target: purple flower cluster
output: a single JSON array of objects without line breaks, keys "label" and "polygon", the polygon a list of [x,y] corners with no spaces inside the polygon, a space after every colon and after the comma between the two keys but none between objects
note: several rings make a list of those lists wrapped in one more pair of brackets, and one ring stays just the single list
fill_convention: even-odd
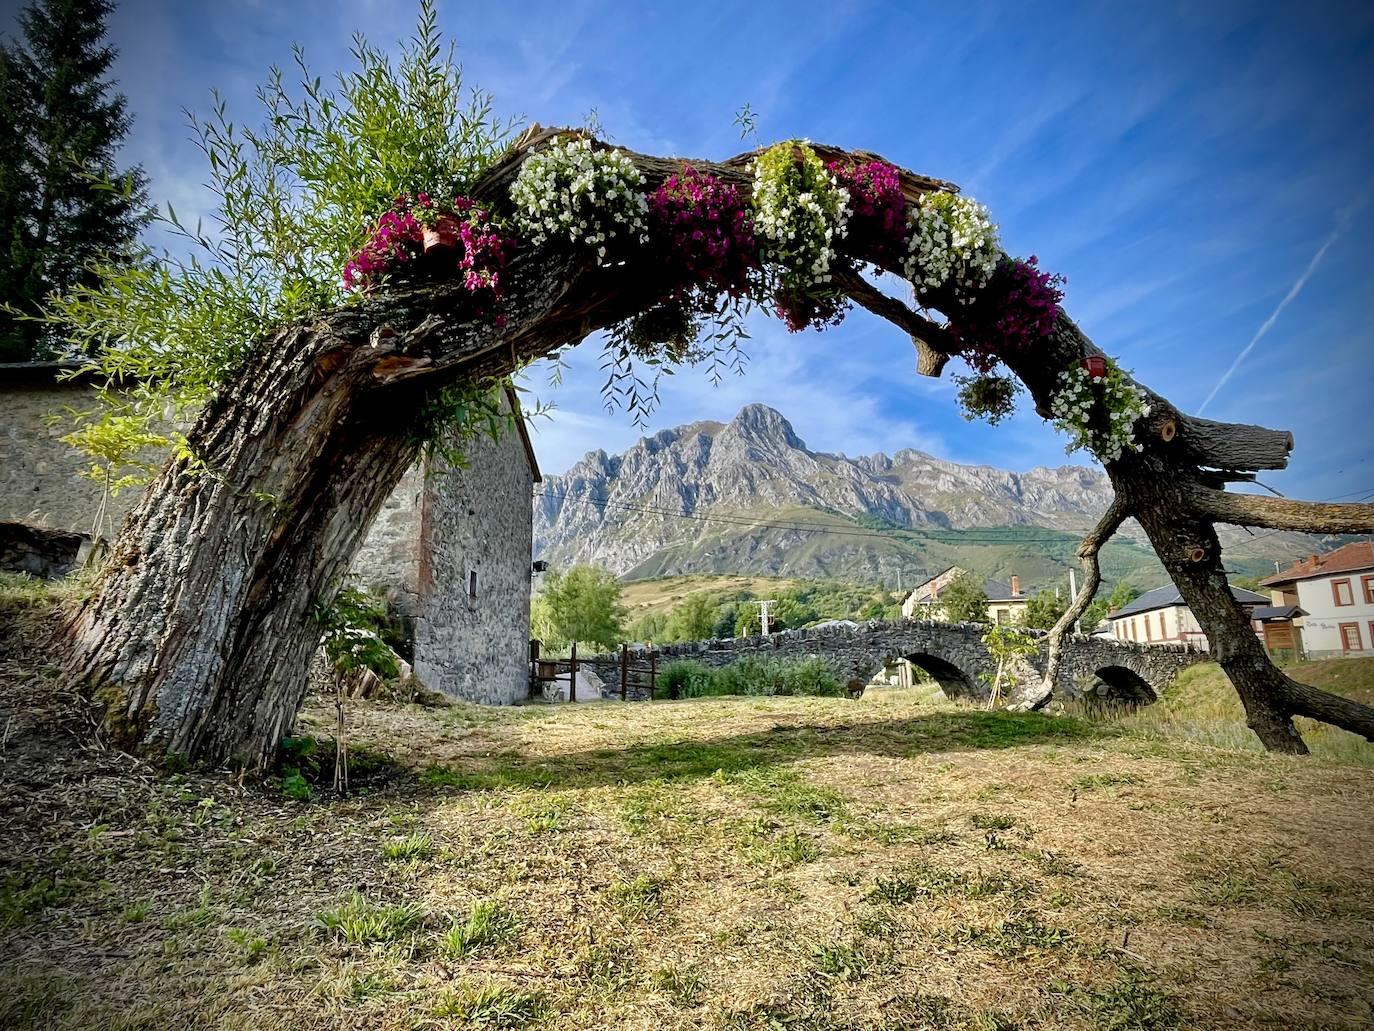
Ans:
[{"label": "purple flower cluster", "polygon": [[382,215],[368,240],[345,265],[343,272],[344,287],[350,290],[365,286],[375,278],[390,271],[393,267],[418,257],[422,252],[423,227],[410,209],[408,198],[403,196],[396,199],[391,210]]},{"label": "purple flower cluster", "polygon": [[1063,297],[1064,276],[1040,271],[1036,256],[1024,260],[1004,259],[974,303],[959,311],[948,328],[962,346],[960,353],[975,369],[985,373],[995,368],[1003,355],[1026,349],[1049,335],[1055,324]]},{"label": "purple flower cluster", "polygon": [[803,293],[780,291],[774,295],[775,313],[785,324],[789,332],[800,332],[810,328],[818,330],[841,324],[848,309],[848,299],[836,291],[817,290]]},{"label": "purple flower cluster", "polygon": [[833,161],[827,167],[839,183],[848,190],[850,209],[848,240],[861,244],[875,244],[897,260],[904,253],[906,242],[906,200],[902,192],[899,171],[896,167],[880,160],[871,160],[866,162]]},{"label": "purple flower cluster", "polygon": [[500,274],[516,245],[516,240],[503,234],[486,210],[475,206],[465,198],[455,198],[454,207],[467,213],[459,223],[458,232],[462,255],[457,267],[464,272],[464,286],[475,294],[488,290],[493,301],[500,300],[504,292],[500,282]]},{"label": "purple flower cluster", "polygon": [[[502,232],[486,210],[477,207],[467,198],[456,196],[448,206],[436,204],[424,191],[417,193],[413,205],[408,196],[397,197],[391,210],[383,215],[367,241],[344,267],[343,280],[346,289],[367,288],[379,278],[420,257],[424,252],[426,231],[455,232],[459,255],[455,266],[463,274],[464,288],[489,301],[500,301],[503,292],[499,276],[516,245],[515,240]],[[452,250],[444,248],[430,254],[449,254]],[[428,263],[432,271],[442,271],[442,267]]]},{"label": "purple flower cluster", "polygon": [[758,265],[752,221],[737,188],[685,165],[680,173],[671,176],[648,197],[648,225],[655,251],[671,284],[669,297],[677,297],[694,288],[711,301],[723,294],[739,297],[748,291],[750,273]]}]

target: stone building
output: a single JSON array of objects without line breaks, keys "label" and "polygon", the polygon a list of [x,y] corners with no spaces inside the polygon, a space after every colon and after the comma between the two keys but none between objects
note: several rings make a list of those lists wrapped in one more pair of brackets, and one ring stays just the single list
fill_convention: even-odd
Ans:
[{"label": "stone building", "polygon": [[[386,594],[411,630],[413,669],[428,689],[461,699],[492,704],[510,704],[527,696],[532,542],[531,504],[533,485],[541,475],[522,419],[515,419],[516,431],[503,433],[498,442],[481,435],[469,446],[467,467],[420,463],[407,472],[378,515],[354,563],[355,581]],[[80,475],[90,461],[59,439],[73,428],[67,412],[90,409],[97,403],[92,383],[79,377],[62,379],[69,367],[56,363],[0,366],[0,524],[22,524],[83,533],[113,534],[140,497],[136,488],[109,499],[98,530],[96,524],[104,493],[101,485]],[[519,410],[514,393],[507,391],[507,405]]]}]

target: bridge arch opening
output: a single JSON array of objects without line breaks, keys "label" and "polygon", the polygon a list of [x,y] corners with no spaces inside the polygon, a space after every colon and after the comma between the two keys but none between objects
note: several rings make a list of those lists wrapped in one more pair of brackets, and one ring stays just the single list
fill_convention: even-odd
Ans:
[{"label": "bridge arch opening", "polygon": [[903,656],[905,660],[926,673],[935,680],[946,697],[952,700],[957,699],[982,700],[986,695],[986,689],[967,673],[951,662],[938,656],[928,653],[916,653]]},{"label": "bridge arch opening", "polygon": [[1157,693],[1147,680],[1139,674],[1125,666],[1115,665],[1107,665],[1096,670],[1095,675],[1098,681],[1096,693],[1098,700],[1131,705],[1140,705],[1149,704],[1157,700]]}]

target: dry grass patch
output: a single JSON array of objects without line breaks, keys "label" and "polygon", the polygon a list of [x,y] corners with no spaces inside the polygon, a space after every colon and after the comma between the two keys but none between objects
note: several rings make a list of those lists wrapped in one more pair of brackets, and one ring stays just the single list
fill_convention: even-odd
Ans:
[{"label": "dry grass patch", "polygon": [[[933,703],[920,692],[885,691],[858,699],[744,699],[441,711],[365,703],[352,714],[356,745],[386,759],[390,773],[357,796],[288,799],[276,783],[244,784],[193,771],[172,775],[82,744],[79,714],[35,653],[21,649],[0,664],[0,724],[15,719],[0,765],[0,833],[16,845],[0,858],[0,1026],[20,1028],[614,1028],[1009,1029],[1338,1028],[1368,1026],[1374,1001],[1374,770],[1348,760],[1280,758],[1069,718],[986,712]],[[299,732],[326,734],[333,713],[312,702]]]}]

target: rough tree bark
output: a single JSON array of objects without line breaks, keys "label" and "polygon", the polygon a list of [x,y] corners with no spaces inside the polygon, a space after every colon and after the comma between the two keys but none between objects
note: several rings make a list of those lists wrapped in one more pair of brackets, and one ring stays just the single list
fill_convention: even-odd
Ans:
[{"label": "rough tree bark", "polygon": [[[633,262],[600,268],[575,254],[523,251],[507,270],[508,322],[502,331],[468,312],[456,284],[374,295],[258,342],[232,381],[207,407],[187,437],[194,460],[172,460],[126,522],[95,592],[72,620],[70,668],[102,711],[105,731],[119,746],[153,756],[175,752],[195,761],[262,768],[294,720],[320,630],[310,614],[344,574],[372,517],[416,455],[416,412],[429,392],[449,383],[497,377],[631,315],[655,298]],[[1257,525],[1294,525],[1295,515],[1207,488],[1285,463],[1292,437],[1283,432],[1189,419],[1158,398],[1149,448],[1108,467],[1125,511],[1139,520],[1197,617],[1245,703],[1250,724],[1271,749],[1303,750],[1290,716],[1308,715],[1374,737],[1374,710],[1293,682],[1272,666],[1227,590],[1211,518]],[[940,325],[884,293],[849,268],[836,281],[857,302],[912,335],[924,374],[937,376],[955,346]],[[1062,315],[1051,339],[1033,355],[1007,356],[1043,414],[1048,411],[1058,371],[1097,349]],[[483,179],[476,196],[499,210],[524,154],[553,138],[536,127]],[[1302,528],[1374,528],[1374,507],[1329,505]],[[749,154],[721,163],[692,163],[749,191]],[[630,154],[652,186],[680,167],[680,161]],[[956,188],[942,181],[903,172],[906,194]],[[847,152],[819,147],[826,160]]]}]

